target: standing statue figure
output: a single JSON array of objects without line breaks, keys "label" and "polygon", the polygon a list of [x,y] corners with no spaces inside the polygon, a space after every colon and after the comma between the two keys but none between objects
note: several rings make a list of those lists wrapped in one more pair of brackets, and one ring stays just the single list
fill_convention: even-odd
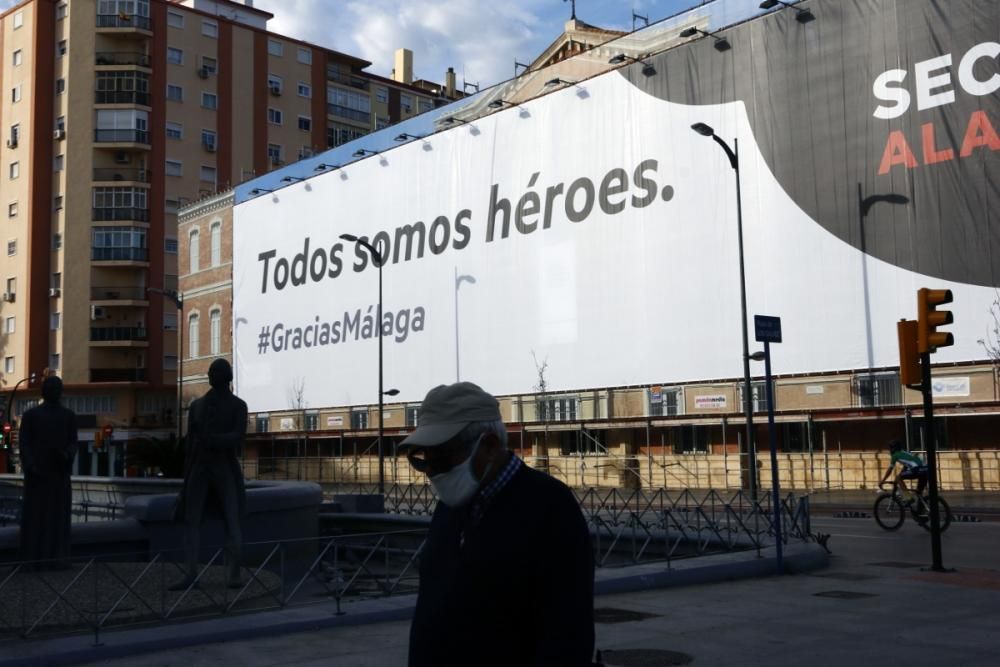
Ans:
[{"label": "standing statue figure", "polygon": [[48,376],[42,383],[43,403],[26,411],[23,416],[19,434],[21,458],[24,475],[23,505],[20,526],[21,560],[30,561],[34,567],[69,568],[72,491],[70,476],[77,445],[77,433],[75,413],[59,404],[64,386],[57,376]]},{"label": "standing statue figure", "polygon": [[234,375],[231,366],[225,359],[215,359],[209,368],[208,375],[211,388],[204,396],[192,402],[189,409],[186,443],[185,478],[175,514],[175,520],[183,520],[186,525],[186,541],[185,578],[171,586],[171,590],[185,590],[196,583],[201,524],[208,499],[213,495],[218,501],[225,526],[226,584],[231,587],[240,587],[240,556],[242,537],[240,520],[245,510],[245,488],[243,474],[237,457],[243,445],[247,426],[248,409],[246,403],[231,392],[230,385]]}]

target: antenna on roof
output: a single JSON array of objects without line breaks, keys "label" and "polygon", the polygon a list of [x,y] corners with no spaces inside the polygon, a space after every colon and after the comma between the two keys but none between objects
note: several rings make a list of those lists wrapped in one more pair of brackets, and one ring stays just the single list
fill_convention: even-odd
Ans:
[{"label": "antenna on roof", "polygon": [[468,94],[468,88],[473,87],[477,94],[480,90],[480,86],[478,82],[468,82],[463,80],[463,92]]},{"label": "antenna on roof", "polygon": [[571,20],[576,20],[576,15],[575,8],[576,0],[562,0],[565,2],[569,1],[571,4],[572,9],[571,14]]},{"label": "antenna on roof", "polygon": [[527,71],[529,69],[529,65],[522,63],[518,62],[515,57],[514,62],[514,77],[518,77],[518,68],[523,68],[524,71]]},{"label": "antenna on roof", "polygon": [[647,16],[640,15],[633,11],[632,14],[632,31],[636,31],[636,20],[640,19],[644,21],[645,26],[649,26],[649,20]]}]

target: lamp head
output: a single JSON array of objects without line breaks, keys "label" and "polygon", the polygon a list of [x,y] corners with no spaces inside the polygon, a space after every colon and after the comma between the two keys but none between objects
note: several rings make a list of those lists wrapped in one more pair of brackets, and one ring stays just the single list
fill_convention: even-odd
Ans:
[{"label": "lamp head", "polygon": [[765,0],[758,5],[760,9],[768,10],[773,8],[780,3],[776,0]]},{"label": "lamp head", "polygon": [[691,128],[692,129],[703,136],[710,137],[715,135],[714,129],[710,126],[701,122],[699,122],[692,125]]},{"label": "lamp head", "polygon": [[487,106],[492,109],[498,109],[503,107],[503,101],[501,100],[492,100]]},{"label": "lamp head", "polygon": [[698,34],[698,28],[690,27],[683,30],[679,35],[679,36],[683,38],[687,38],[692,37]]},{"label": "lamp head", "polygon": [[626,54],[620,53],[608,59],[608,64],[620,64],[626,61]]}]

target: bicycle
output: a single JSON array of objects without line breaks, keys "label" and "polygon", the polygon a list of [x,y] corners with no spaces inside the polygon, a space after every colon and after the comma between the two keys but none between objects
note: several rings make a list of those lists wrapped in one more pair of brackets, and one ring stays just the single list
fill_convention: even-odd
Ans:
[{"label": "bicycle", "polygon": [[[914,521],[926,530],[930,530],[930,503],[926,493],[918,495],[914,493],[912,502],[908,503],[903,499],[898,480],[894,480],[891,491],[883,491],[877,495],[874,504],[873,513],[876,523],[885,530],[891,531],[899,529],[905,521],[907,506]],[[938,495],[938,510],[941,533],[949,527],[953,517],[950,507],[943,497]]]}]

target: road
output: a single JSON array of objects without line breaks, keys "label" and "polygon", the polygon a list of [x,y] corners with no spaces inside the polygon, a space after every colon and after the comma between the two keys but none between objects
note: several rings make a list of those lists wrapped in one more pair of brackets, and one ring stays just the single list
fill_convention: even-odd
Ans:
[{"label": "road", "polygon": [[[1000,523],[953,524],[943,537],[943,563],[955,572],[934,573],[922,568],[931,562],[929,534],[910,520],[894,534],[881,530],[872,519],[814,518],[814,530],[831,534],[831,567],[815,573],[755,579],[600,597],[595,604],[603,621],[597,624],[597,642],[608,666],[632,667],[678,664],[743,666],[802,665],[813,667],[877,664],[938,667],[952,664],[993,666],[1000,646],[996,632],[1000,622]],[[146,655],[138,659],[148,667],[198,667],[229,663],[245,667],[291,665],[306,667],[334,664],[346,666],[405,665],[408,621],[369,626],[318,631],[257,640],[215,644]],[[99,663],[116,667],[137,665],[137,657]]]}]

